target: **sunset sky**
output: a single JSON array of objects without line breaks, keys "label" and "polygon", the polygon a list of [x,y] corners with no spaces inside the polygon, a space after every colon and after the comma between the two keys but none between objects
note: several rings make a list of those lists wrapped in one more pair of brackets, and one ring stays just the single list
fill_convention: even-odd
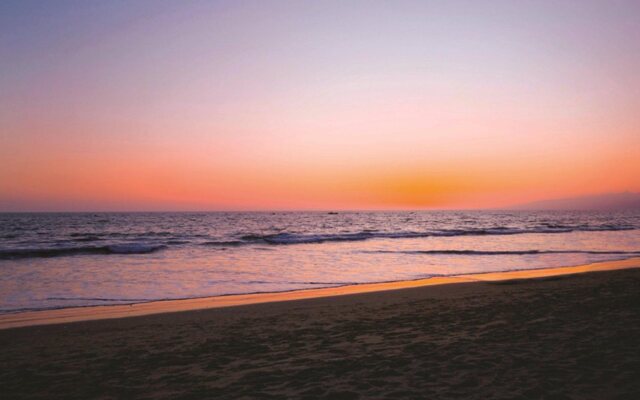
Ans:
[{"label": "sunset sky", "polygon": [[640,189],[640,2],[634,1],[34,1],[0,1],[0,211],[41,210],[245,210],[292,209],[408,209],[497,207],[539,199]]}]

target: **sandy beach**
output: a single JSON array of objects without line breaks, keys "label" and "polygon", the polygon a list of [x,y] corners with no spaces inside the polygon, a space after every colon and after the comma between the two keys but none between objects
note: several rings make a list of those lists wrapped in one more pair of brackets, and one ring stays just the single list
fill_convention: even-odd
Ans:
[{"label": "sandy beach", "polygon": [[638,398],[640,392],[640,280],[639,259],[582,266],[571,273],[561,269],[474,276],[473,281],[432,285],[405,284],[415,286],[363,292],[186,311],[160,313],[143,316],[35,326],[0,330],[0,383],[4,398],[460,398],[578,398],[583,399]]},{"label": "sandy beach", "polygon": [[206,1],[0,0],[0,400],[29,399],[364,399],[477,399],[640,400],[640,138],[637,113],[640,97],[640,1],[308,1]]}]

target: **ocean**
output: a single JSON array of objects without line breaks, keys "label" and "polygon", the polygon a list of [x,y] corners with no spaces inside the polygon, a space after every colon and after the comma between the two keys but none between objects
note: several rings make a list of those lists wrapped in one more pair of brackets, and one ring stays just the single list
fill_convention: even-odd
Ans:
[{"label": "ocean", "polygon": [[416,279],[459,274],[568,266],[640,256],[640,212],[598,213],[592,212],[462,211],[405,211],[399,212],[262,212],[160,213],[0,213],[0,313],[70,307],[118,304],[233,294],[284,291],[365,283]]}]

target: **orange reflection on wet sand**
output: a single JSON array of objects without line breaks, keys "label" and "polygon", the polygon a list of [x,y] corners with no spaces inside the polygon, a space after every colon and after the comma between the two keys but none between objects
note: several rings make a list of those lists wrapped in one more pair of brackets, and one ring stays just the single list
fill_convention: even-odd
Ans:
[{"label": "orange reflection on wet sand", "polygon": [[39,325],[55,324],[102,319],[121,318],[166,313],[256,304],[260,303],[289,301],[336,296],[428,286],[474,282],[490,282],[512,280],[542,278],[590,272],[635,268],[640,268],[640,257],[625,260],[597,263],[571,267],[474,274],[405,281],[355,285],[317,289],[272,293],[221,296],[192,299],[163,301],[125,305],[87,307],[29,312],[5,315],[0,315],[0,329]]}]

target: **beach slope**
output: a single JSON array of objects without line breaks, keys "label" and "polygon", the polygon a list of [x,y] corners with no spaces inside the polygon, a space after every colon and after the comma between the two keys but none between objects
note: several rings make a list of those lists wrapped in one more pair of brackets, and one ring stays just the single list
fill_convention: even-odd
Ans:
[{"label": "beach slope", "polygon": [[419,287],[347,295],[160,314],[137,317],[5,329],[0,331],[0,384],[4,398],[289,398],[502,398],[578,398],[583,399],[640,398],[640,269],[633,268],[568,275],[551,275],[535,279],[502,279]]}]

